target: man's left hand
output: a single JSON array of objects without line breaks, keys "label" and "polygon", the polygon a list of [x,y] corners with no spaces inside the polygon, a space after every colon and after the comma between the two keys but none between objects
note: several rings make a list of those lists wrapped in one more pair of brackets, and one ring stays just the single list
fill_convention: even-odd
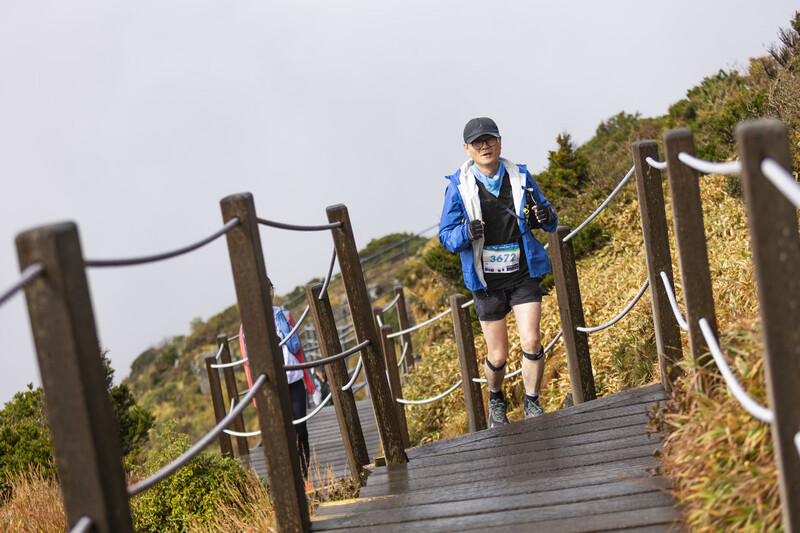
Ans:
[{"label": "man's left hand", "polygon": [[542,224],[549,224],[553,222],[555,215],[551,208],[549,206],[539,205],[535,205],[535,211],[537,220]]}]

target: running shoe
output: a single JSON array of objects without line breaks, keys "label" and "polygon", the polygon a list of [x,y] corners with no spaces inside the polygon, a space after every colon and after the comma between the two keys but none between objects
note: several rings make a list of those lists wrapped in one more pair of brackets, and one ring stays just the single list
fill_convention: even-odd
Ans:
[{"label": "running shoe", "polygon": [[506,413],[507,409],[507,402],[505,398],[497,399],[492,399],[490,398],[488,403],[489,413],[489,428],[498,427],[509,423]]},{"label": "running shoe", "polygon": [[531,400],[526,396],[524,400],[524,406],[525,418],[530,418],[540,416],[545,413],[544,409],[540,406],[539,399]]}]

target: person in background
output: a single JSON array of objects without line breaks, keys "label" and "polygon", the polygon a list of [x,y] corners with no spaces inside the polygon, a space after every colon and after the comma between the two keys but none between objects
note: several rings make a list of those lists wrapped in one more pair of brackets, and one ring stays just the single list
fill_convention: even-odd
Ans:
[{"label": "person in background", "polygon": [[[286,373],[293,413],[293,419],[297,420],[305,417],[307,413],[307,393],[314,394],[315,388],[310,373],[306,370],[287,370]],[[303,477],[306,481],[306,489],[310,488],[308,481],[308,467],[310,463],[310,452],[309,437],[306,422],[293,425],[297,434],[297,444],[300,457]],[[305,362],[304,354],[298,336],[294,332],[281,347],[283,355],[284,365],[294,365]],[[282,343],[295,326],[292,315],[287,309],[277,306],[273,306],[274,325],[276,333]],[[243,328],[240,324],[239,337],[240,348],[243,358],[247,357],[246,343]],[[244,364],[249,387],[253,387],[248,365]],[[274,285],[268,277],[271,298],[274,302]]]},{"label": "person in background", "polygon": [[[315,403],[318,405],[327,398],[330,393],[330,387],[324,367],[319,366],[314,369],[314,377],[316,381],[317,390],[315,393]],[[332,406],[334,402],[330,401],[325,405]]]},{"label": "person in background", "polygon": [[513,310],[517,323],[522,351],[522,372],[525,391],[524,408],[525,418],[534,417],[545,413],[538,400],[544,368],[544,352],[540,336],[541,303],[544,292],[541,286],[541,278],[550,271],[550,263],[544,247],[532,236],[532,229],[541,228],[548,232],[555,232],[559,220],[525,165],[517,165],[501,157],[501,137],[494,121],[486,116],[470,120],[463,129],[464,148],[469,158],[455,174],[449,176],[439,230],[440,243],[448,250],[461,255],[462,274],[466,286],[473,294],[475,307],[486,341],[488,350],[484,370],[490,392],[489,402],[489,428],[507,424],[507,402],[502,389],[509,349],[509,343],[506,315]]}]

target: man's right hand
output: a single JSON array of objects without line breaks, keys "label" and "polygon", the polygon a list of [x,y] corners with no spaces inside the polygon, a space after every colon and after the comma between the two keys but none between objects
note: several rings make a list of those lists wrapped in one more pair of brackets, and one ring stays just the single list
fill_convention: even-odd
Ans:
[{"label": "man's right hand", "polygon": [[470,241],[474,241],[483,237],[484,234],[483,223],[481,220],[476,219],[471,221],[467,225],[467,236]]}]

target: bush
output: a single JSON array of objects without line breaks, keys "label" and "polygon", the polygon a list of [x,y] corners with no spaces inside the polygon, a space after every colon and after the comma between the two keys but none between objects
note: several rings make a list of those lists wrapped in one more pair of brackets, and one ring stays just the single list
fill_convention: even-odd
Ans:
[{"label": "bush", "polygon": [[[247,489],[248,474],[236,459],[219,457],[202,452],[170,477],[132,499],[131,506],[135,529],[139,532],[173,532],[185,531],[188,527],[212,523],[219,508],[234,506],[236,502],[250,502]],[[144,465],[135,470],[134,475],[143,478],[153,474],[174,460],[190,448],[188,435],[176,433],[174,420],[165,423],[159,427],[161,450],[150,453]]]}]

